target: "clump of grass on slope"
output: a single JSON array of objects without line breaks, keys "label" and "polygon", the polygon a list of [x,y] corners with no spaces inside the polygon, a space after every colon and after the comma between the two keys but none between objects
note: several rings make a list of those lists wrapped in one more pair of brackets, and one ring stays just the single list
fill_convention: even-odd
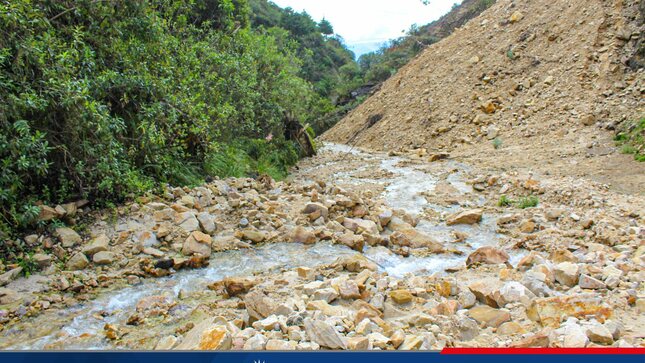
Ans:
[{"label": "clump of grass on slope", "polygon": [[625,154],[633,154],[636,161],[645,162],[645,118],[641,118],[640,122],[634,122],[628,123],[621,128],[621,131],[618,132],[615,138],[617,145],[621,147],[621,152]]}]

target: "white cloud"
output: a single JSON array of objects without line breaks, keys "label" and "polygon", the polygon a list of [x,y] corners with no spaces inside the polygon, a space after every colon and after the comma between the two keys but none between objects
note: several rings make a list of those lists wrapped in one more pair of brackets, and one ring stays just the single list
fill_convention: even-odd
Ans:
[{"label": "white cloud", "polygon": [[449,11],[453,4],[461,0],[431,0],[429,5],[423,5],[421,0],[273,0],[273,2],[282,7],[290,7],[297,11],[307,11],[317,22],[324,17],[330,21],[334,27],[335,32],[344,38],[347,44],[359,54],[376,49],[385,41],[399,37],[414,24],[422,25],[433,21]]}]

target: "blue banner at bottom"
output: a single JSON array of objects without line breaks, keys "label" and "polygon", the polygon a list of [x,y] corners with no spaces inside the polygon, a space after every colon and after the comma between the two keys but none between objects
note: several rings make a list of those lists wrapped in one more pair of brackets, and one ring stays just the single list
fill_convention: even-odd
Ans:
[{"label": "blue banner at bottom", "polygon": [[[321,363],[368,362],[373,363],[398,361],[402,363],[427,362],[450,363],[462,362],[495,363],[544,363],[546,359],[550,363],[605,363],[612,359],[605,354],[562,354],[552,353],[545,357],[543,352],[536,350],[534,354],[476,354],[442,354],[438,352],[239,352],[235,353],[229,352],[4,352],[0,353],[0,363],[75,363],[80,362],[103,363],[209,363],[213,362],[222,363],[283,363],[294,362]],[[645,356],[639,350],[620,354],[619,359],[621,363],[645,363]]]}]

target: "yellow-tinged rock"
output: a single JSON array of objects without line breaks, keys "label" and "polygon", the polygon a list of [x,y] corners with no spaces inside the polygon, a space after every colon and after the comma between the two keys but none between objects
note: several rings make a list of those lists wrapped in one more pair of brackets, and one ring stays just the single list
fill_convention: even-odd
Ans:
[{"label": "yellow-tinged rock", "polygon": [[401,290],[395,290],[389,293],[392,300],[399,304],[403,304],[411,302],[413,298],[413,295],[407,290],[399,289]]},{"label": "yellow-tinged rock", "polygon": [[527,316],[532,320],[538,322],[543,326],[558,327],[562,321],[569,317],[583,318],[589,316],[594,316],[598,321],[603,322],[612,315],[612,309],[604,304],[600,296],[593,294],[577,294],[579,295],[553,297],[536,299],[527,310]]}]

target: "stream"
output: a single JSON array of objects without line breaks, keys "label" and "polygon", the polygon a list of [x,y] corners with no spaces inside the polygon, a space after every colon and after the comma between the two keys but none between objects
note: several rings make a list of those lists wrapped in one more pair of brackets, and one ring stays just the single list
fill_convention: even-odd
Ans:
[{"label": "stream", "polygon": [[[276,243],[252,249],[214,253],[206,269],[180,271],[168,277],[143,279],[139,284],[103,292],[96,299],[78,304],[68,309],[44,313],[22,324],[6,329],[0,342],[0,349],[41,349],[45,348],[66,349],[119,349],[102,336],[104,324],[124,324],[135,311],[137,303],[143,298],[151,296],[164,296],[171,301],[186,293],[205,290],[208,284],[232,276],[248,276],[261,272],[279,271],[303,266],[312,267],[333,262],[339,257],[357,253],[345,246],[323,242],[311,246],[289,243]],[[453,213],[461,206],[448,207],[430,204],[422,194],[433,191],[438,181],[436,177],[413,166],[406,166],[405,158],[365,152],[342,145],[327,144],[320,152],[343,155],[349,153],[354,157],[361,158],[372,167],[377,166],[392,177],[384,178],[355,178],[354,174],[366,171],[361,169],[337,172],[332,179],[340,184],[359,185],[366,182],[384,185],[383,199],[390,208],[404,210],[409,214],[423,216],[424,211],[432,210],[438,213]],[[443,273],[445,269],[463,263],[468,253],[481,246],[498,244],[502,237],[496,233],[496,218],[487,215],[479,225],[448,226],[421,218],[417,228],[453,249],[463,251],[462,255],[453,254],[433,255],[426,257],[400,257],[384,247],[366,247],[364,255],[376,263],[382,271],[399,278],[411,273],[420,275],[438,273]],[[472,194],[472,189],[463,179],[467,166],[450,161],[447,166],[454,170],[446,179],[460,193],[468,196],[468,202],[474,207],[484,204],[484,200]],[[201,302],[198,298],[182,300],[173,310],[177,315],[186,314]],[[451,245],[453,239],[452,234],[455,230],[466,233],[470,236],[468,245],[460,244]],[[343,157],[338,157],[335,161],[313,167],[307,171],[333,166],[332,163],[343,163]],[[521,256],[513,254],[511,263],[515,263]],[[84,339],[69,339],[73,337]]]}]

